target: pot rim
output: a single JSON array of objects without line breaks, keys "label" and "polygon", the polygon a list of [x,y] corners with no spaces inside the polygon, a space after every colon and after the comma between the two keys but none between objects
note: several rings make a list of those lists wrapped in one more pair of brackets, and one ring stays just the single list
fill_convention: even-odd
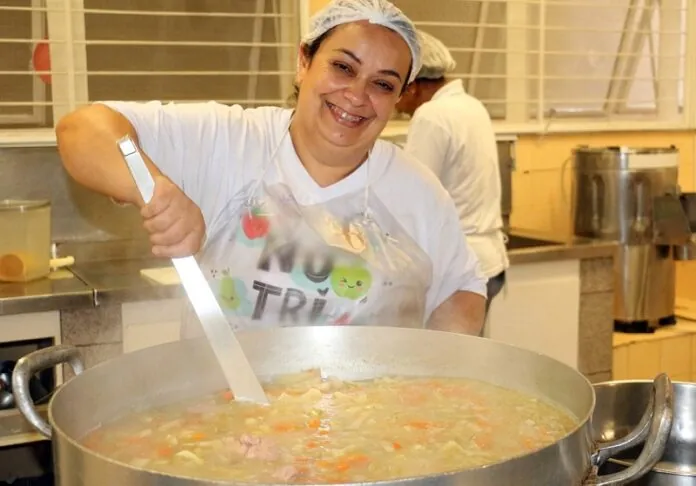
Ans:
[{"label": "pot rim", "polygon": [[[578,375],[584,382],[591,394],[591,402],[584,416],[578,416],[567,410],[572,415],[578,420],[576,426],[562,437],[550,444],[535,450],[508,457],[499,461],[472,468],[460,469],[427,475],[403,477],[371,481],[363,484],[391,486],[396,482],[400,484],[408,484],[436,480],[465,473],[493,468],[514,461],[522,461],[529,457],[558,446],[558,443],[565,441],[576,434],[583,434],[593,415],[596,405],[596,395],[593,385],[586,376],[558,359],[517,346],[501,342],[495,342],[495,346],[514,349],[552,361]],[[48,406],[48,419],[53,431],[54,441],[56,433],[61,436],[61,440],[67,442],[84,454],[90,455],[117,466],[138,471],[143,473],[178,479],[201,481],[201,477],[174,475],[146,468],[137,467],[114,459],[86,447],[76,438],[65,432],[61,426],[54,421],[53,414],[54,401],[69,389],[72,384],[103,367],[113,366],[113,362],[127,355],[121,355],[91,366],[62,385],[52,396]],[[234,481],[234,484],[242,486],[287,486],[287,483],[270,483]],[[351,483],[329,483],[311,484],[307,483],[301,486],[346,486]],[[225,486],[232,484],[228,481],[205,479],[207,484]],[[143,354],[150,352],[153,348],[144,348],[133,352],[128,355]],[[473,336],[460,336],[466,339],[490,342],[485,338]],[[161,344],[156,347],[177,346],[182,342],[176,342]],[[588,462],[594,452],[594,448],[590,446],[587,450]],[[419,329],[396,328],[402,331],[409,331],[423,332]],[[544,396],[541,397],[559,406],[563,406]],[[445,331],[428,330],[429,333],[445,333]],[[259,332],[273,332],[264,330],[262,331],[243,331],[252,333]],[[383,326],[371,326],[371,328],[378,328]],[[200,342],[206,338],[198,338]],[[387,326],[382,329],[392,329]]]},{"label": "pot rim", "polygon": [[0,201],[0,212],[27,212],[44,208],[50,207],[51,203],[49,199],[38,199],[34,200],[22,199],[4,199]]}]

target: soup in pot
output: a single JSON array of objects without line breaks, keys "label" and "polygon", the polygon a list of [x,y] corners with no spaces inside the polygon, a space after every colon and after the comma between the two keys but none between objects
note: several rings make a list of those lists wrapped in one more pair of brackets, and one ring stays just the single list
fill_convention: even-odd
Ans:
[{"label": "soup in pot", "polygon": [[536,450],[558,441],[578,426],[578,419],[558,406],[533,396],[470,379],[389,377],[357,382],[321,378],[316,371],[280,377],[264,386],[271,401],[270,407],[236,402],[229,391],[134,414],[92,431],[82,442],[86,447],[119,462],[158,472],[201,479],[267,483],[332,483],[386,480],[441,473],[486,465]]}]

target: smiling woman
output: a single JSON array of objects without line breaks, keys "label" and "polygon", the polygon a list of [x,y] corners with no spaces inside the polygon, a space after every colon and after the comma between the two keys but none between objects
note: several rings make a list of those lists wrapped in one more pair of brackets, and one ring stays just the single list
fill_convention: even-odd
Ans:
[{"label": "smiling woman", "polygon": [[[420,47],[414,26],[403,13],[386,0],[334,0],[313,18],[310,31],[299,48],[296,81],[298,95],[295,110],[272,107],[249,109],[215,103],[187,104],[138,103],[111,101],[84,107],[61,120],[57,128],[59,148],[66,169],[78,182],[110,196],[139,206],[156,255],[165,256],[197,255],[234,328],[300,325],[384,325],[437,328],[476,334],[481,327],[486,293],[485,280],[459,226],[453,203],[436,178],[393,144],[377,140],[401,94],[420,67]],[[144,205],[116,148],[116,140],[128,133],[140,144],[157,182],[151,203]],[[195,335],[196,326],[184,326]]]}]

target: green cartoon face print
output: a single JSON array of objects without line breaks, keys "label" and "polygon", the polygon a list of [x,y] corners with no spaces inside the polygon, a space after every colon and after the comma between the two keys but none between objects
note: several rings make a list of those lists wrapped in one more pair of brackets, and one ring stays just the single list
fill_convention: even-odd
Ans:
[{"label": "green cartoon face print", "polygon": [[[226,310],[238,315],[245,315],[250,314],[252,306],[250,301],[247,297],[247,293],[246,288],[241,280],[232,278],[227,270],[223,270],[221,278],[216,279],[218,300],[221,306]],[[217,277],[217,271],[213,274]]]},{"label": "green cartoon face print", "polygon": [[352,300],[358,300],[365,296],[371,287],[372,281],[372,277],[368,269],[362,266],[356,265],[352,266],[335,266],[331,274],[331,286],[335,294],[340,297]]}]

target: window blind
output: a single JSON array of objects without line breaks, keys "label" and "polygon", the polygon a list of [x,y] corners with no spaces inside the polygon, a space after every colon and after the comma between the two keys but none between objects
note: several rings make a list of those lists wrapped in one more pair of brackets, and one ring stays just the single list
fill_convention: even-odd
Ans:
[{"label": "window blind", "polygon": [[299,6],[297,0],[169,0],[162,2],[143,0],[0,0],[0,83],[3,87],[0,102],[0,128],[51,127],[58,118],[76,107],[91,101],[113,99],[139,101],[154,99],[183,102],[214,100],[230,104],[237,103],[247,106],[283,104],[292,90],[300,25]]},{"label": "window blind", "polygon": [[430,3],[417,0],[395,0],[395,4],[414,20],[417,26],[441,39],[450,49],[459,65],[454,76],[463,79],[465,88],[484,103],[495,120],[513,123],[549,124],[565,120],[610,121],[630,120],[651,123],[686,123],[684,89],[686,73],[686,37],[688,8],[686,0],[438,0],[436,9]]}]

